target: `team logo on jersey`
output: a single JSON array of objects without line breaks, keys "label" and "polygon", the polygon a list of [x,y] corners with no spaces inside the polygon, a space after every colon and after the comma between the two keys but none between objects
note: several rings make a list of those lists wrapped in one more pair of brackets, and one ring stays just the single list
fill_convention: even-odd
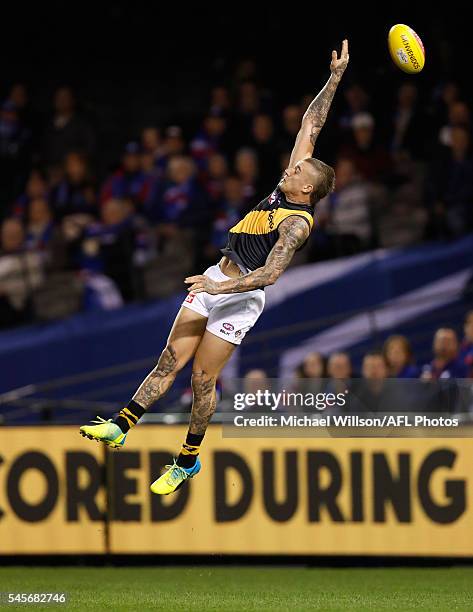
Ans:
[{"label": "team logo on jersey", "polygon": [[237,337],[241,336],[242,332],[241,330],[237,330],[235,333],[235,338],[239,338]]},{"label": "team logo on jersey", "polygon": [[228,331],[232,331],[234,330],[234,326],[230,323],[223,323],[223,328]]},{"label": "team logo on jersey", "polygon": [[277,197],[277,192],[276,190],[269,196],[268,200],[269,204],[273,204],[276,201]]}]

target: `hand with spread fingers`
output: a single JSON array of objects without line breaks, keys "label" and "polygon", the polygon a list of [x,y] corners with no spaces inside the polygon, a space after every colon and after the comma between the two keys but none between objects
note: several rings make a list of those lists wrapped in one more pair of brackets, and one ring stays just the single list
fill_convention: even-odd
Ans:
[{"label": "hand with spread fingers", "polygon": [[194,276],[188,277],[185,279],[185,283],[191,286],[186,289],[190,292],[195,293],[205,292],[212,295],[216,295],[220,293],[220,283],[219,283],[204,275],[196,275]]}]

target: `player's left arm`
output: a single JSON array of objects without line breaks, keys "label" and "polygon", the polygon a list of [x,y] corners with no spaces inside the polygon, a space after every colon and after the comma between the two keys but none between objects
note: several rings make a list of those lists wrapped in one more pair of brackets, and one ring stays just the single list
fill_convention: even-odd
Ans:
[{"label": "player's left arm", "polygon": [[296,250],[304,244],[310,233],[309,225],[303,217],[291,215],[279,225],[279,237],[267,258],[265,265],[241,277],[220,282],[215,281],[204,275],[199,275],[186,278],[185,282],[191,285],[187,291],[195,293],[206,292],[212,295],[238,293],[250,291],[274,284],[289,264]]},{"label": "player's left arm", "polygon": [[331,72],[331,76],[324,87],[308,107],[303,117],[301,127],[296,138],[296,140],[289,162],[290,166],[294,166],[297,161],[312,156],[316,140],[325,122],[336,90],[346,68],[349,60],[348,45],[348,40],[343,40],[341,54],[339,59],[336,50],[332,51],[332,58],[330,66]]}]

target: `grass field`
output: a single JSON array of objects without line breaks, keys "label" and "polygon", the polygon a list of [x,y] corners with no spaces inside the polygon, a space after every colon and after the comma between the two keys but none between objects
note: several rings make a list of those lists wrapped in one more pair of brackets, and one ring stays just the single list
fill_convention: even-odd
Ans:
[{"label": "grass field", "polygon": [[473,610],[473,568],[320,569],[251,567],[137,568],[35,568],[9,567],[0,569],[0,591],[35,592],[65,591],[69,598],[67,604],[51,606],[29,605],[14,605],[0,606],[2,610],[24,609],[37,610],[125,610],[129,611],[164,610],[168,612],[188,610],[242,611],[271,610],[373,611],[391,610],[408,611],[436,611]]}]

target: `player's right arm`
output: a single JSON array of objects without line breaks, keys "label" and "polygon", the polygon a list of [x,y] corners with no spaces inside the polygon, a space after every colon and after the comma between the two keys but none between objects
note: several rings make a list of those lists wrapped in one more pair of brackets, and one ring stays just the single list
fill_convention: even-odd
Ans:
[{"label": "player's right arm", "polygon": [[291,154],[289,166],[293,167],[299,160],[312,156],[316,140],[324,124],[336,90],[346,68],[349,60],[348,47],[348,41],[344,40],[342,44],[342,51],[339,59],[336,50],[332,51],[332,58],[330,66],[331,71],[331,75],[326,84],[309,106],[303,117],[301,127],[296,138],[295,145]]},{"label": "player's right arm", "polygon": [[279,238],[268,255],[265,265],[240,277],[219,282],[214,281],[209,276],[199,275],[186,278],[185,281],[189,286],[187,291],[195,293],[206,292],[212,295],[234,293],[241,293],[250,291],[274,284],[288,266],[294,254],[306,241],[310,232],[309,226],[305,218],[297,215],[290,215],[278,226]]}]

